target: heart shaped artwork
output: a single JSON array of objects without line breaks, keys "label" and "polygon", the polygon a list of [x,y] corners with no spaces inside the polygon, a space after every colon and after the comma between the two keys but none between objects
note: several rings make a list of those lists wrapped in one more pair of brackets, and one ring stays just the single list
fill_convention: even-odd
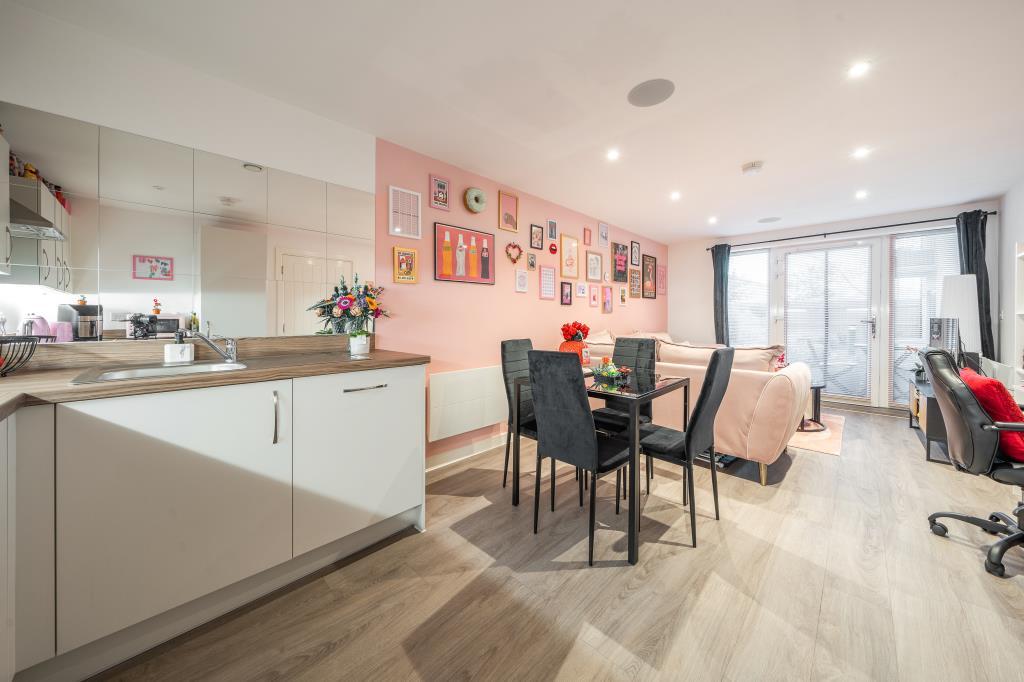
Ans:
[{"label": "heart shaped artwork", "polygon": [[511,263],[516,264],[523,254],[522,248],[514,242],[511,242],[505,246],[505,252]]}]

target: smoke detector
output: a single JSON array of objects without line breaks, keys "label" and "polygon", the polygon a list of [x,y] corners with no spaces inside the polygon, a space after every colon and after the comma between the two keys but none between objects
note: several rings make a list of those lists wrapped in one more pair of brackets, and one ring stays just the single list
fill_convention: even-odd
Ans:
[{"label": "smoke detector", "polygon": [[751,161],[742,165],[741,170],[744,175],[754,175],[760,173],[764,166],[764,161]]}]

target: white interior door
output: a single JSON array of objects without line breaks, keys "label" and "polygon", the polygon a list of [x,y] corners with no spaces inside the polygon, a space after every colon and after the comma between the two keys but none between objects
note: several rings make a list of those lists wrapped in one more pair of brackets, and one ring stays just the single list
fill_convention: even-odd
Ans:
[{"label": "white interior door", "polygon": [[812,385],[824,385],[823,393],[836,399],[875,405],[884,404],[883,353],[881,339],[885,338],[881,312],[880,259],[881,243],[877,240],[861,240],[854,242],[782,250],[778,259],[779,275],[783,283],[779,335],[785,346],[788,361],[808,363],[812,372]]},{"label": "white interior door", "polygon": [[325,258],[286,254],[281,254],[278,272],[278,319],[277,332],[281,335],[297,335],[314,334],[322,328],[322,324],[312,311],[307,310],[310,306],[325,296]]}]

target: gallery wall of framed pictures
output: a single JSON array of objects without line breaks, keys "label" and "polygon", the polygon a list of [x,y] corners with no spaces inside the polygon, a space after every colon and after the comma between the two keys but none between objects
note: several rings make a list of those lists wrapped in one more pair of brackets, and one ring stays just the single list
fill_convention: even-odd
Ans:
[{"label": "gallery wall of framed pictures", "polygon": [[[603,316],[628,306],[643,307],[633,301],[654,300],[667,292],[667,270],[657,260],[666,252],[659,246],[646,253],[643,242],[614,229],[608,222],[567,219],[564,210],[540,213],[538,204],[516,191],[484,182],[460,183],[458,170],[440,168],[427,174],[418,187],[403,175],[390,185],[388,247],[392,270],[392,282],[404,286],[421,285],[426,281],[497,286],[515,294],[531,294],[527,299],[562,306],[582,305]],[[415,241],[433,240],[428,250]]]}]

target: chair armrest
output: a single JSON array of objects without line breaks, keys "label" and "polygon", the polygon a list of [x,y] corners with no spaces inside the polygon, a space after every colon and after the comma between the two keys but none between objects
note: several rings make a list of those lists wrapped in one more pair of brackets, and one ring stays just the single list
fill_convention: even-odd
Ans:
[{"label": "chair armrest", "polygon": [[987,431],[1008,432],[1024,432],[1024,422],[995,422],[990,425],[983,425],[982,429]]}]

